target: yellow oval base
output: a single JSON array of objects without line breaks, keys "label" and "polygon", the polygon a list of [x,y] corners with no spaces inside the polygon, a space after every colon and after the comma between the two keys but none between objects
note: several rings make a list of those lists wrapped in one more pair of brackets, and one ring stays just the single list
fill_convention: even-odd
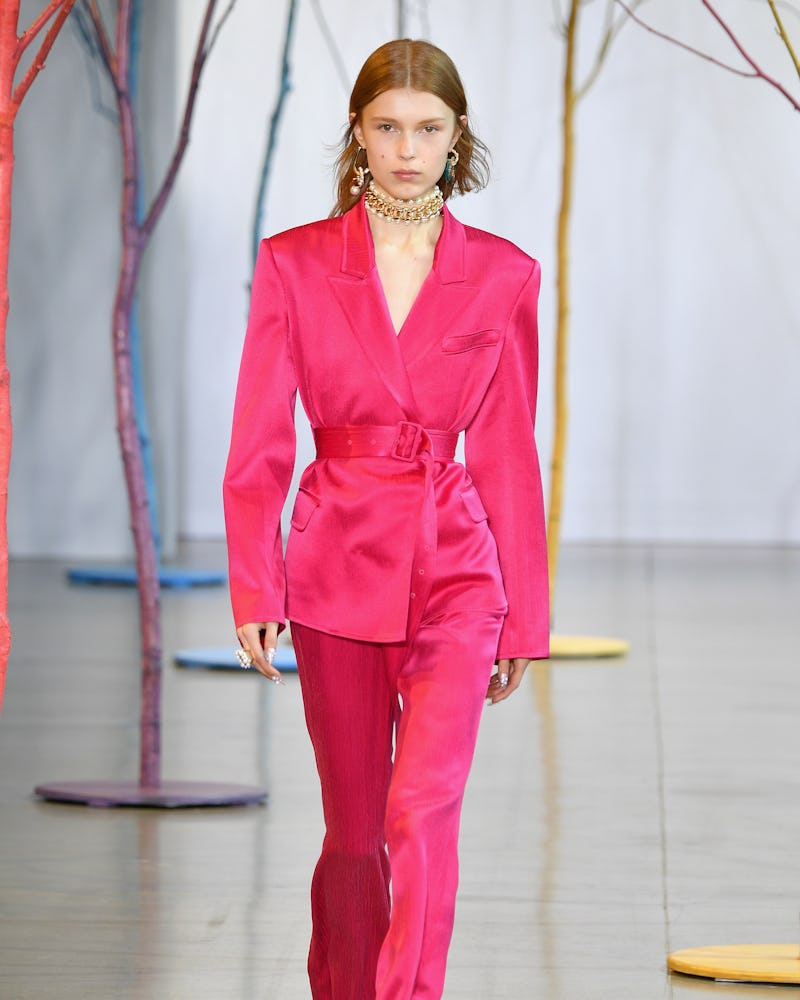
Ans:
[{"label": "yellow oval base", "polygon": [[668,968],[672,971],[707,978],[731,981],[790,984],[800,984],[800,944],[750,944],[746,945],[730,945],[693,948],[674,952],[668,956]]},{"label": "yellow oval base", "polygon": [[550,635],[550,659],[573,659],[606,658],[618,657],[626,655],[629,649],[629,645],[625,640],[605,637]]}]

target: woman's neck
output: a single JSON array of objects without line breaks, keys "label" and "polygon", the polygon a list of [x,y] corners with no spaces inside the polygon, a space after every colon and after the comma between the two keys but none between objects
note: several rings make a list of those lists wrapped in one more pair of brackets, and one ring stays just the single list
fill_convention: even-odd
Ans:
[{"label": "woman's neck", "polygon": [[419,198],[406,201],[394,198],[388,194],[373,181],[365,196],[368,220],[375,245],[402,250],[423,251],[435,246],[443,226],[442,209],[443,203],[439,189],[435,187]]}]

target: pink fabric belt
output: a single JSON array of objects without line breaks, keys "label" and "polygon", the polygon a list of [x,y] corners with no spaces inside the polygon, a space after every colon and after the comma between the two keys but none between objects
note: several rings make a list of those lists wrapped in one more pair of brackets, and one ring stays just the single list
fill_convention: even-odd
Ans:
[{"label": "pink fabric belt", "polygon": [[427,429],[416,423],[403,421],[394,426],[360,425],[336,427],[319,427],[313,429],[318,459],[358,457],[392,457],[411,463],[421,455],[428,455],[439,461],[450,461],[454,458],[458,437],[456,432]]}]

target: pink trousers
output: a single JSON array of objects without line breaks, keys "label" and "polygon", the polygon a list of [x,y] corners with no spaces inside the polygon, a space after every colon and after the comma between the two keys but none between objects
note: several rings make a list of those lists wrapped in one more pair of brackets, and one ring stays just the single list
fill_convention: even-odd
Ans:
[{"label": "pink trousers", "polygon": [[453,612],[422,620],[405,644],[376,644],[333,636],[294,623],[292,627],[307,723],[320,777],[326,833],[311,888],[313,929],[308,964],[313,1000],[440,1000],[443,990],[447,952],[452,932],[458,873],[457,842],[462,801],[503,616],[484,612]]}]

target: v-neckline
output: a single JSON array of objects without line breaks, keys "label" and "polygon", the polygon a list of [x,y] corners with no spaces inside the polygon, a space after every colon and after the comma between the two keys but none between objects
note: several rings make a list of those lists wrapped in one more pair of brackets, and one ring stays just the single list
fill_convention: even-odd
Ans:
[{"label": "v-neckline", "polygon": [[407,326],[427,285],[431,279],[434,270],[433,263],[425,276],[399,329],[395,327],[384,286],[376,262],[374,268],[374,279],[377,285],[379,294],[383,304],[383,311],[387,324],[395,339],[398,340]]},{"label": "v-neckline", "polygon": [[398,341],[408,325],[410,320],[416,311],[418,303],[437,268],[438,258],[447,223],[446,213],[442,214],[442,227],[435,244],[431,265],[423,280],[411,305],[399,329],[395,327],[390,310],[385,288],[378,268],[374,237],[367,217],[365,220],[370,251],[372,269],[379,296],[382,302],[385,320],[395,340]]}]

